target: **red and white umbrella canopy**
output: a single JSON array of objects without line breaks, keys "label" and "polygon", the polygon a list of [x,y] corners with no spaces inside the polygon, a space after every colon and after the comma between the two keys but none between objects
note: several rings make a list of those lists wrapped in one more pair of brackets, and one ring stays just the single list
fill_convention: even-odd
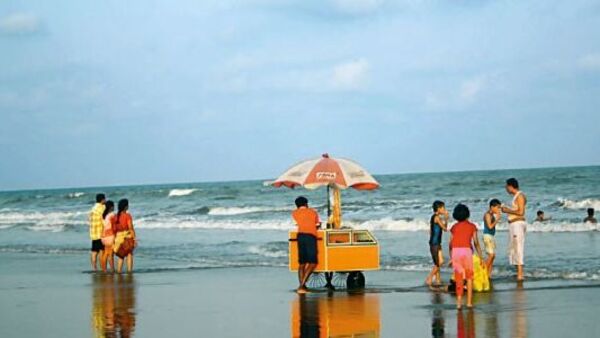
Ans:
[{"label": "red and white umbrella canopy", "polygon": [[285,186],[291,188],[298,186],[302,186],[308,189],[315,189],[322,186],[331,186],[340,189],[345,189],[349,187],[359,190],[371,190],[379,188],[379,183],[363,168],[355,162],[347,159],[337,158],[330,158],[328,154],[325,154],[320,157],[303,161],[295,165],[290,168],[272,183],[273,186],[278,187]]}]

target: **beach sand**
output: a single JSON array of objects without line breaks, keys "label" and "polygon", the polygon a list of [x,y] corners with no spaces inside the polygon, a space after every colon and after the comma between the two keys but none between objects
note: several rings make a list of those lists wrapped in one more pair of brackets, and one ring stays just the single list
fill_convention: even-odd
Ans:
[{"label": "beach sand", "polygon": [[420,285],[425,276],[422,272],[379,271],[367,273],[367,288],[364,293],[350,294],[342,290],[331,293],[319,291],[303,296],[293,293],[297,277],[284,268],[262,267],[151,271],[119,276],[77,271],[76,267],[84,267],[86,258],[79,255],[43,256],[35,254],[19,254],[1,253],[0,260],[3,272],[0,278],[0,337],[91,337],[111,336],[166,337],[296,337],[358,336],[366,337],[591,337],[600,335],[600,327],[596,311],[600,306],[600,285],[587,282],[543,281],[529,280],[520,288],[510,280],[495,281],[495,292],[475,294],[475,310],[455,310],[454,297],[448,294],[434,293]]}]

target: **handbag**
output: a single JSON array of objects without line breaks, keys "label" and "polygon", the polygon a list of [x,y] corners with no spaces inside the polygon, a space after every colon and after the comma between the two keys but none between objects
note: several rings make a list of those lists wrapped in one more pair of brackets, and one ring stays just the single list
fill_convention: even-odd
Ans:
[{"label": "handbag", "polygon": [[122,259],[129,255],[129,254],[133,252],[135,246],[135,242],[133,238],[129,237],[124,238],[124,239],[116,253],[117,256]]}]

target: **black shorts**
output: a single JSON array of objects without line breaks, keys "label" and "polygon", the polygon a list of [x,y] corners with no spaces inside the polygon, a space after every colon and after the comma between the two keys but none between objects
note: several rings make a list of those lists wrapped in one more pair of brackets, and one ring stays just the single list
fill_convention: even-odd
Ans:
[{"label": "black shorts", "polygon": [[91,249],[92,252],[98,252],[104,250],[104,246],[101,240],[102,239],[97,239],[99,240],[92,240],[92,244]]},{"label": "black shorts", "polygon": [[433,262],[435,266],[440,267],[439,256],[439,252],[441,249],[441,245],[434,245],[430,244],[430,252]]},{"label": "black shorts", "polygon": [[308,264],[306,263],[316,264],[318,263],[317,258],[317,239],[315,236],[308,234],[301,234],[303,233],[297,235],[298,249],[298,254],[299,264]]}]

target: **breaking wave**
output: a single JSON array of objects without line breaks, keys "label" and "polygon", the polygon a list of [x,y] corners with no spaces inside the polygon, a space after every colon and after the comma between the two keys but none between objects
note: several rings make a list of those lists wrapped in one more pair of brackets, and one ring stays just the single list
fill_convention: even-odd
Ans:
[{"label": "breaking wave", "polygon": [[585,209],[589,208],[600,209],[600,199],[594,199],[590,198],[581,200],[574,200],[564,199],[560,198],[557,202],[559,206],[568,209],[573,209],[578,210]]},{"label": "breaking wave", "polygon": [[198,190],[199,189],[173,189],[169,191],[168,197],[177,197],[186,196],[191,194]]},{"label": "breaking wave", "polygon": [[291,211],[290,207],[279,208],[257,207],[217,207],[213,208],[209,208],[208,215],[219,216],[229,216],[247,214],[253,213],[272,212]]},{"label": "breaking wave", "polygon": [[17,212],[12,211],[8,212],[0,213],[0,229],[5,229],[20,225],[27,225],[29,230],[38,231],[51,231],[56,232],[63,231],[68,224],[79,223],[85,222],[87,216],[87,212],[62,212],[58,211],[54,212]]},{"label": "breaking wave", "polygon": [[283,221],[279,222],[275,221],[251,221],[247,220],[241,221],[216,221],[191,219],[169,220],[169,221],[157,219],[141,219],[136,222],[136,228],[145,229],[211,229],[234,230],[290,230],[295,227],[288,221]]},{"label": "breaking wave", "polygon": [[535,222],[527,225],[527,231],[530,232],[578,232],[599,231],[600,229],[599,224],[583,223],[584,222],[576,223],[569,223],[547,222],[541,223]]},{"label": "breaking wave", "polygon": [[248,248],[249,253],[261,256],[272,258],[282,258],[288,256],[288,242],[273,242],[260,245],[253,245]]}]

